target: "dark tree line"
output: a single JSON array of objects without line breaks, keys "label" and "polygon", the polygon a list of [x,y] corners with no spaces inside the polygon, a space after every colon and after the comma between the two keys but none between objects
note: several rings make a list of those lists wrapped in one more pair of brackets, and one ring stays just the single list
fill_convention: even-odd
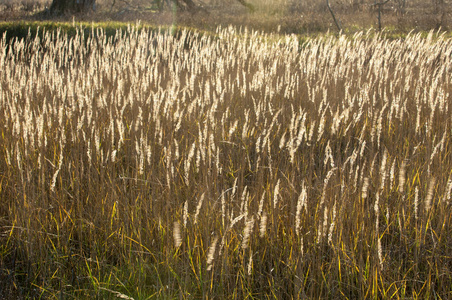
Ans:
[{"label": "dark tree line", "polygon": [[[50,14],[73,13],[84,13],[95,10],[96,0],[53,0],[49,10]],[[179,9],[191,11],[196,11],[200,7],[192,0],[153,0],[159,8],[163,8],[165,4],[175,4]],[[254,7],[245,0],[236,0],[240,3],[246,7],[250,10],[254,10]]]},{"label": "dark tree line", "polygon": [[95,10],[95,5],[96,0],[53,0],[51,5],[49,9],[51,14],[68,13],[82,13],[87,12],[91,10]]}]

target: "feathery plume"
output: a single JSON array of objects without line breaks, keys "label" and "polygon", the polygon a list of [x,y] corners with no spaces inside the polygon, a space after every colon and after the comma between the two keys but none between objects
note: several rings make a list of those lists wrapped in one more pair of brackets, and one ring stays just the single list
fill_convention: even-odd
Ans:
[{"label": "feathery plume", "polygon": [[335,202],[333,208],[332,215],[332,219],[329,227],[328,236],[328,243],[331,244],[332,242],[333,231],[335,226],[336,218],[336,209],[337,202]]},{"label": "feathery plume", "polygon": [[431,204],[434,192],[435,184],[436,186],[436,181],[435,177],[432,177],[429,183],[429,185],[426,198],[425,201],[425,210],[427,214],[429,212],[431,208]]},{"label": "feathery plume", "polygon": [[185,228],[187,226],[188,214],[188,201],[185,201],[183,209],[183,224]]},{"label": "feathery plume", "polygon": [[296,213],[295,226],[295,230],[297,235],[300,235],[301,223],[301,212],[302,208],[306,206],[306,201],[307,195],[305,183],[303,182],[302,186],[302,190],[298,198],[297,205]]},{"label": "feathery plume", "polygon": [[384,190],[385,183],[387,175],[386,167],[388,152],[386,148],[383,155],[383,157],[380,170],[381,180],[381,190]]},{"label": "feathery plume", "polygon": [[418,214],[419,198],[419,188],[417,185],[415,188],[414,208],[415,218],[416,222],[418,219]]},{"label": "feathery plume", "polygon": [[243,250],[244,249],[248,248],[249,241],[251,233],[252,233],[254,222],[254,216],[252,216],[250,220],[247,221],[243,232],[243,237],[241,246]]},{"label": "feathery plume", "polygon": [[250,256],[248,264],[247,271],[248,276],[251,276],[252,274],[253,260],[253,256],[251,250],[250,252]]},{"label": "feathery plume", "polygon": [[198,201],[194,218],[194,224],[197,224],[198,218],[200,211],[200,210],[202,206],[205,195],[205,193],[203,193]]},{"label": "feathery plume", "polygon": [[404,192],[405,181],[407,161],[405,160],[403,160],[399,172],[399,191],[402,195]]},{"label": "feathery plume", "polygon": [[452,178],[450,178],[447,183],[446,188],[446,190],[442,200],[445,204],[445,202],[449,203],[451,198],[452,186]]},{"label": "feathery plume", "polygon": [[259,230],[260,234],[260,237],[263,238],[265,236],[267,223],[267,214],[265,210],[261,217],[260,222]]},{"label": "feathery plume", "polygon": [[173,234],[174,244],[176,248],[179,248],[181,246],[182,242],[180,227],[180,225],[176,220],[173,225]]},{"label": "feathery plume", "polygon": [[258,212],[258,216],[261,216],[263,208],[266,192],[265,189],[264,191],[259,202]]},{"label": "feathery plume", "polygon": [[391,167],[390,172],[390,180],[389,178],[390,184],[390,188],[392,189],[393,185],[394,187],[395,175],[395,171],[396,159],[394,159],[394,160]]},{"label": "feathery plume", "polygon": [[211,245],[210,246],[208,251],[207,262],[207,271],[211,271],[213,264],[214,257],[217,243],[219,238],[218,236],[215,236],[213,240]]},{"label": "feathery plume", "polygon": [[369,179],[367,176],[365,179],[364,177],[362,192],[362,198],[365,199],[368,197],[368,191],[369,183]]},{"label": "feathery plume", "polygon": [[276,207],[279,199],[279,195],[280,183],[280,179],[278,179],[277,183],[274,190],[274,199],[273,197],[274,201],[273,201],[274,203],[274,207]]}]

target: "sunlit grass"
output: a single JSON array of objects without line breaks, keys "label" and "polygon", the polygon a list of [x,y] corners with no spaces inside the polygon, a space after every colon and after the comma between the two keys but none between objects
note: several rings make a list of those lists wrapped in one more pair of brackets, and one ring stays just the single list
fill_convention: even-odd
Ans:
[{"label": "sunlit grass", "polygon": [[12,42],[5,35],[0,44],[0,228],[0,281],[8,283],[0,291],[6,297],[97,298],[275,298],[449,298],[452,285],[450,205],[452,186],[450,95],[452,89],[450,75],[451,40],[442,35],[411,34],[399,39],[369,32],[345,36],[330,34],[309,38],[278,34],[266,35],[249,30],[220,29],[211,34],[181,29],[176,34],[169,29],[128,26],[120,36],[111,34],[98,27],[94,30],[81,26],[72,33],[62,29],[58,37],[54,31]]}]

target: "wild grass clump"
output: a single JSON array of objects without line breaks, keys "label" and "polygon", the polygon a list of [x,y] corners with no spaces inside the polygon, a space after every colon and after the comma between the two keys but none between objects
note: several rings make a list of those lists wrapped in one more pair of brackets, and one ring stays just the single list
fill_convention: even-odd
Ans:
[{"label": "wild grass clump", "polygon": [[263,35],[245,30],[219,29],[214,37],[183,30],[180,35],[130,28],[127,34],[108,38],[100,29],[95,39],[78,30],[72,38],[63,33],[7,42],[4,34],[0,44],[0,223],[0,275],[2,296],[61,298],[175,298],[319,298],[451,298],[452,283],[451,193],[452,189],[451,93],[452,41],[432,33],[426,38],[412,34],[403,39],[389,40],[379,34],[359,33],[352,37],[330,36],[312,38],[301,44],[296,36]]}]

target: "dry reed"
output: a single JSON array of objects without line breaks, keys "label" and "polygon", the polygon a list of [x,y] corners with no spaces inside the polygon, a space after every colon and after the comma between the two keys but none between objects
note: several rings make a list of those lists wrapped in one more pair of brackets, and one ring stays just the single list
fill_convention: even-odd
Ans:
[{"label": "dry reed", "polygon": [[[373,32],[359,33],[351,37],[326,35],[301,41],[294,35],[266,35],[244,29],[219,28],[214,36],[186,30],[175,32],[138,30],[133,26],[109,39],[101,29],[86,38],[80,30],[70,39],[64,32],[46,32],[43,37],[7,42],[4,36],[0,43],[0,172],[1,280],[6,279],[17,294],[55,298],[68,294],[79,298],[110,297],[108,290],[129,297],[137,297],[262,298],[269,294],[282,298],[297,298],[300,294],[312,298],[450,298],[451,277],[451,142],[451,41],[432,32],[427,38],[415,33],[393,41]],[[418,209],[423,198],[424,214]]]}]

